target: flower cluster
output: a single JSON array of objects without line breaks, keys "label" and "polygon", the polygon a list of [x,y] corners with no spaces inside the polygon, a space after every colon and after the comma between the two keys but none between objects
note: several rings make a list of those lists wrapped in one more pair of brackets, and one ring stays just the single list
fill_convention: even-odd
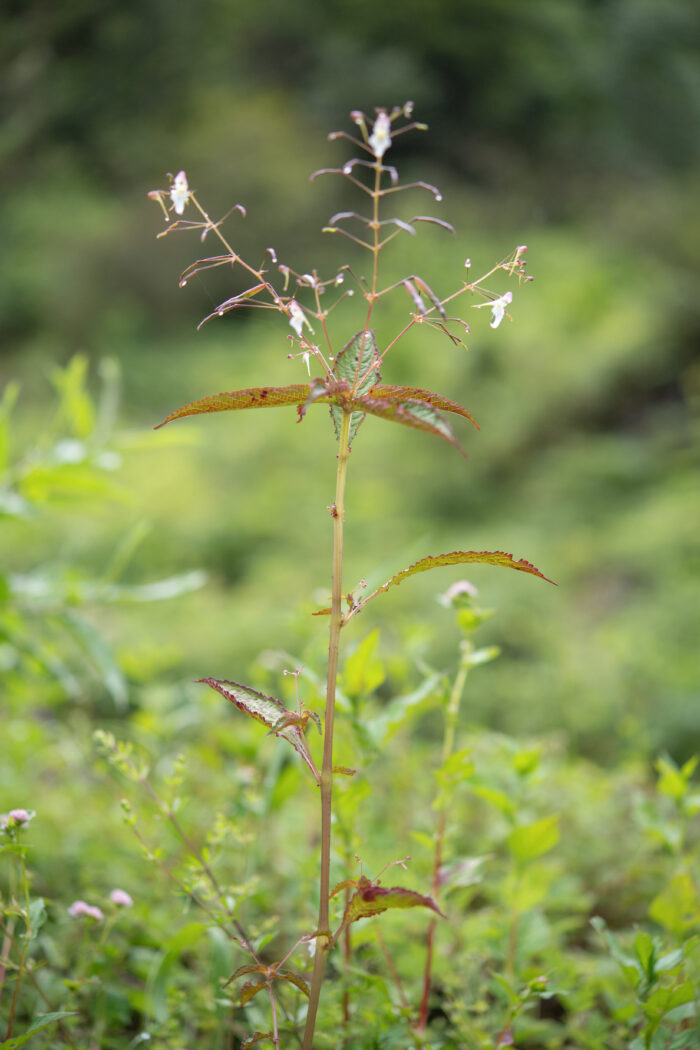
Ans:
[{"label": "flower cluster", "polygon": [[[102,921],[104,918],[104,912],[97,906],[91,905],[82,900],[76,900],[68,909],[68,914],[73,918],[88,918],[97,921]],[[118,908],[131,908],[133,905],[133,899],[127,892],[116,887],[109,895],[110,902]]]},{"label": "flower cluster", "polygon": [[26,827],[35,816],[35,812],[20,808],[12,810],[8,813],[0,816],[0,831],[11,837],[15,836],[17,831]]}]

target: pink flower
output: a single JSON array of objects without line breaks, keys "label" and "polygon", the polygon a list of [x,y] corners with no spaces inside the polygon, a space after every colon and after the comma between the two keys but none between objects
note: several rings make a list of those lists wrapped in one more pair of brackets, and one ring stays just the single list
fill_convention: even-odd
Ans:
[{"label": "pink flower", "polygon": [[35,816],[34,811],[28,811],[22,808],[17,808],[12,810],[7,814],[0,816],[0,831],[4,831],[11,835],[18,829],[26,827]]},{"label": "pink flower", "polygon": [[99,921],[104,919],[103,913],[99,907],[89,905],[84,901],[78,900],[71,905],[68,910],[69,915],[74,918],[87,917]]},{"label": "pink flower", "polygon": [[113,889],[110,894],[110,900],[116,905],[120,907],[129,908],[133,906],[133,901],[131,896],[126,891],[119,889]]}]

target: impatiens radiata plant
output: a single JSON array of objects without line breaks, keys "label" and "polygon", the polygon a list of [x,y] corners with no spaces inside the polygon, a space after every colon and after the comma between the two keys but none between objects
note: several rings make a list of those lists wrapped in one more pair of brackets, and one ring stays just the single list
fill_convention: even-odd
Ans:
[{"label": "impatiens radiata plant", "polygon": [[[350,114],[355,132],[335,131],[330,139],[344,139],[357,154],[340,167],[317,170],[310,179],[334,176],[343,179],[366,207],[334,214],[323,232],[347,238],[368,260],[368,274],[358,274],[347,264],[326,278],[315,271],[298,273],[267,248],[262,265],[252,265],[235,250],[235,238],[205,210],[183,169],[170,178],[170,186],[148,194],[160,205],[167,225],[159,236],[181,231],[196,231],[202,241],[214,237],[221,252],[195,261],[182,274],[180,284],[213,267],[234,267],[246,275],[246,288],[221,302],[202,324],[244,307],[270,310],[289,332],[301,370],[299,381],[289,385],[267,385],[210,394],[174,410],[158,426],[199,414],[293,406],[300,422],[309,411],[328,411],[336,440],[336,488],[329,507],[333,540],[330,607],[316,611],[328,621],[328,651],[324,713],[309,709],[300,698],[295,708],[240,681],[234,667],[231,680],[203,675],[200,681],[294,748],[308,775],[309,788],[319,799],[318,916],[278,962],[263,961],[235,915],[229,917],[235,941],[249,957],[232,975],[229,983],[245,978],[239,997],[243,1006],[262,993],[269,1002],[269,1031],[251,1033],[244,1046],[268,1040],[279,1050],[282,1034],[278,988],[289,984],[308,1000],[302,1039],[303,1050],[312,1050],[327,961],[335,951],[347,949],[352,923],[395,909],[419,908],[425,910],[427,959],[422,1001],[416,1004],[410,1021],[417,1044],[423,1046],[431,977],[430,958],[445,909],[435,898],[439,885],[439,855],[433,887],[419,887],[348,871],[336,886],[331,885],[331,867],[334,826],[334,782],[355,773],[334,760],[334,727],[339,659],[343,629],[372,601],[413,575],[437,568],[478,563],[502,566],[547,580],[531,562],[501,551],[465,549],[426,554],[366,595],[360,587],[349,591],[342,576],[347,477],[351,450],[365,420],[392,422],[439,439],[463,452],[451,419],[477,426],[470,412],[450,397],[421,387],[397,385],[382,378],[405,336],[419,325],[461,349],[471,326],[458,312],[464,306],[489,309],[494,330],[510,315],[514,292],[490,289],[489,282],[500,277],[522,286],[527,280],[524,245],[520,245],[481,276],[472,278],[470,260],[447,295],[433,288],[424,275],[409,273],[386,286],[380,280],[381,251],[396,238],[415,235],[422,224],[433,224],[454,235],[453,227],[440,218],[420,213],[407,220],[386,214],[397,193],[442,200],[437,188],[423,181],[402,184],[397,169],[384,159],[402,134],[426,128],[412,120],[413,104],[378,110],[372,118],[357,110]],[[400,296],[406,304],[405,324],[389,341],[378,343],[374,332],[375,314],[388,296]],[[356,331],[341,330],[332,313],[340,301],[351,297],[357,305]],[[307,958],[312,951],[314,963],[310,983],[287,960]],[[450,710],[455,716],[464,676],[454,689]],[[451,723],[444,748],[450,756],[455,726]],[[227,215],[246,212],[239,203]],[[437,829],[441,849],[445,822]]]}]

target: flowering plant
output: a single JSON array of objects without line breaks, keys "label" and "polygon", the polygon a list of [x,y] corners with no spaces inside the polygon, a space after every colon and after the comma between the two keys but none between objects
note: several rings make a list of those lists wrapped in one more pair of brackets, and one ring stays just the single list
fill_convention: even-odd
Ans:
[{"label": "flowering plant", "polygon": [[[499,294],[486,288],[486,281],[498,274],[526,282],[525,245],[518,247],[479,278],[470,278],[470,260],[465,263],[466,275],[453,292],[439,296],[421,274],[409,274],[382,288],[379,265],[381,251],[400,235],[415,236],[419,224],[430,223],[454,234],[449,222],[420,213],[407,220],[382,215],[384,206],[395,194],[414,190],[441,201],[439,189],[422,181],[402,185],[396,167],[384,163],[385,156],[399,135],[426,127],[412,120],[412,104],[377,111],[373,121],[357,110],[351,114],[356,132],[336,131],[329,138],[347,140],[360,154],[337,168],[323,168],[310,177],[341,176],[367,200],[370,215],[346,210],[333,215],[324,231],[347,238],[369,256],[372,271],[367,279],[347,264],[325,279],[315,270],[301,274],[278,260],[274,249],[267,249],[263,263],[257,267],[244,260],[221,229],[225,219],[213,220],[190,187],[184,170],[172,177],[170,186],[148,194],[160,204],[167,225],[159,236],[177,231],[198,231],[202,241],[214,235],[224,251],[195,261],[181,274],[182,287],[196,274],[220,266],[240,268],[247,276],[247,288],[220,303],[201,324],[242,308],[272,310],[292,328],[293,356],[301,358],[310,380],[283,386],[269,385],[208,395],[172,411],[158,426],[189,416],[226,411],[294,406],[300,422],[313,406],[328,405],[337,440],[336,490],[330,507],[333,535],[331,606],[316,612],[330,619],[324,718],[299,702],[295,711],[279,700],[235,680],[204,677],[200,680],[273,734],[286,740],[300,756],[320,797],[319,913],[316,922],[278,963],[264,963],[238,925],[238,942],[252,959],[233,973],[231,981],[246,976],[239,1000],[245,1005],[263,991],[270,999],[272,1031],[254,1034],[245,1045],[267,1038],[280,1047],[277,993],[278,982],[294,985],[308,999],[303,1040],[303,1050],[311,1050],[328,956],[342,938],[347,948],[351,923],[389,910],[422,907],[439,916],[443,913],[432,896],[402,886],[382,887],[378,879],[345,877],[331,890],[334,777],[353,776],[354,770],[335,765],[333,743],[341,630],[375,598],[414,574],[440,567],[476,563],[499,565],[546,579],[531,563],[501,551],[462,550],[426,555],[366,595],[343,588],[343,555],[346,483],[350,450],[362,423],[369,416],[430,434],[463,451],[448,417],[475,422],[470,412],[452,399],[427,389],[383,383],[381,371],[387,358],[409,331],[419,326],[433,328],[461,348],[471,326],[451,310],[463,296],[480,296],[492,312],[491,328],[498,328],[514,298],[511,289]],[[404,326],[386,345],[378,345],[372,325],[377,306],[392,292],[406,295],[409,308]],[[336,331],[331,316],[339,301],[359,296],[361,325],[350,337]],[[297,973],[282,966],[302,944],[314,947],[314,966],[310,986]],[[322,756],[319,762],[307,732],[311,720],[322,734]],[[333,897],[344,889],[346,907],[336,916]],[[328,308],[324,301],[334,289],[340,289]],[[425,1028],[424,1007],[414,1029]],[[245,209],[238,203],[232,210],[245,216]]]}]

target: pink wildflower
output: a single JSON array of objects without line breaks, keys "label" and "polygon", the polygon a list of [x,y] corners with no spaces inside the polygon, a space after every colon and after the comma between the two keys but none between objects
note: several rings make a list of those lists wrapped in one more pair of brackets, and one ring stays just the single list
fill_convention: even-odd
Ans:
[{"label": "pink wildflower", "polygon": [[133,906],[133,899],[126,891],[119,889],[113,889],[110,894],[110,900],[116,905],[120,907],[129,908]]},{"label": "pink wildflower", "polygon": [[87,917],[99,921],[104,919],[103,913],[99,907],[89,905],[84,901],[78,900],[71,905],[68,910],[69,915],[74,918]]}]

